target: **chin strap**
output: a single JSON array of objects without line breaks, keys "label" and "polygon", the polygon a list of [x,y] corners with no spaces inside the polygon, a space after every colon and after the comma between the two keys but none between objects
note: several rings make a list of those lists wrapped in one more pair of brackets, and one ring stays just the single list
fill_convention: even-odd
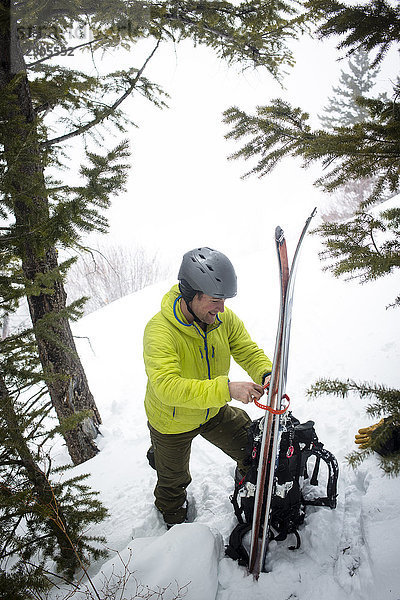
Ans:
[{"label": "chin strap", "polygon": [[186,306],[191,315],[194,317],[194,321],[200,325],[201,326],[207,325],[200,319],[199,319],[192,309],[189,303],[183,298],[186,304]]},{"label": "chin strap", "polygon": [[189,312],[193,317],[196,323],[200,325],[205,325],[205,323],[199,319],[192,309],[190,305],[193,299],[197,292],[194,290],[183,281],[179,282],[179,288],[182,295],[182,299],[184,300],[187,308]]}]

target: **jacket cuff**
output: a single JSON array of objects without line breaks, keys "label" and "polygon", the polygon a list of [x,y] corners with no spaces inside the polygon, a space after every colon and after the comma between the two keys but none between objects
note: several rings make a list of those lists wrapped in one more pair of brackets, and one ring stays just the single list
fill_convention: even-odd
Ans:
[{"label": "jacket cuff", "polygon": [[265,379],[270,375],[271,375],[272,372],[270,371],[265,373],[264,374],[262,377],[262,385],[264,385]]}]

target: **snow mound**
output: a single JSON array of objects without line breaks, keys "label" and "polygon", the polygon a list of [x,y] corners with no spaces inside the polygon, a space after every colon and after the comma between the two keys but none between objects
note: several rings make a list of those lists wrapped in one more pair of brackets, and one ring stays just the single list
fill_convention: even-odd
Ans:
[{"label": "snow mound", "polygon": [[117,584],[122,591],[122,582],[125,581],[124,598],[138,597],[155,598],[162,597],[163,600],[177,600],[181,598],[188,600],[215,600],[218,584],[218,564],[223,551],[222,536],[217,532],[212,532],[208,526],[193,523],[177,525],[159,537],[139,538],[103,565],[102,572],[93,579],[97,590]]}]

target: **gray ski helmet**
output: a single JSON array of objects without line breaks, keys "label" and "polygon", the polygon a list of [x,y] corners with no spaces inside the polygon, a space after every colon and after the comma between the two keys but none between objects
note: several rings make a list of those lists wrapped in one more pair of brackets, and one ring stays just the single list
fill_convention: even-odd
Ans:
[{"label": "gray ski helmet", "polygon": [[232,264],[228,258],[221,252],[207,247],[200,247],[192,250],[184,254],[178,276],[179,281],[184,280],[195,290],[200,291],[214,298],[230,298],[235,296],[237,292],[237,278]]}]

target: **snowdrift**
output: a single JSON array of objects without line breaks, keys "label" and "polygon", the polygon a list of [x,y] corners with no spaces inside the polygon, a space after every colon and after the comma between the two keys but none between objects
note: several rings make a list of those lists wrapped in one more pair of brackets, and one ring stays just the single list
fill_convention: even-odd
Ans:
[{"label": "snowdrift", "polygon": [[[108,561],[92,565],[90,574],[98,588],[129,575],[123,598],[139,597],[196,600],[287,600],[341,600],[345,598],[368,600],[400,600],[400,478],[388,479],[380,469],[378,457],[371,457],[354,471],[348,467],[345,457],[352,450],[355,431],[370,422],[364,411],[365,402],[356,397],[344,400],[331,398],[307,399],[305,390],[321,376],[373,381],[395,387],[400,385],[400,339],[398,312],[384,309],[396,293],[394,282],[390,277],[365,286],[338,281],[322,271],[317,255],[318,241],[308,236],[300,261],[295,294],[287,391],[291,398],[291,410],[301,421],[313,419],[319,439],[337,456],[340,467],[338,507],[333,511],[323,508],[310,508],[300,532],[302,544],[298,551],[289,551],[287,542],[271,543],[269,551],[269,572],[262,574],[257,583],[247,575],[246,570],[224,556],[224,545],[236,521],[228,495],[232,494],[234,466],[231,460],[201,438],[193,442],[191,465],[193,481],[188,490],[192,522],[167,531],[153,504],[154,473],[147,463],[146,456],[149,440],[143,402],[146,381],[142,359],[142,333],[147,320],[159,309],[161,297],[175,281],[161,283],[124,298],[85,318],[75,325],[78,347],[103,420],[100,454],[74,471],[90,473],[89,483],[101,496],[110,513],[108,520],[94,528],[92,533],[106,535],[110,552]],[[237,266],[240,293],[229,304],[244,321],[252,336],[269,355],[273,355],[278,309],[274,249],[271,241],[271,253],[248,255]],[[249,379],[236,364],[232,364],[231,379]],[[261,415],[260,409],[246,406],[252,419]],[[67,461],[65,450],[59,447],[58,461]],[[258,275],[266,266],[267,272],[263,279]],[[54,597],[62,597],[60,589]]]}]

